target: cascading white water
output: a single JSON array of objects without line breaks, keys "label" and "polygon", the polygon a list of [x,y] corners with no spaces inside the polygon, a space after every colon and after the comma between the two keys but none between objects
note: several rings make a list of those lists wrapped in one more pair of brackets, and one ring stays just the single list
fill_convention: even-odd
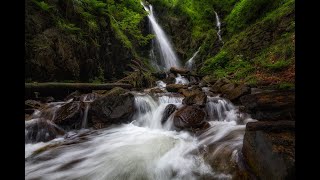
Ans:
[{"label": "cascading white water", "polygon": [[186,61],[185,67],[190,70],[192,70],[194,67],[194,63],[195,65],[194,60],[195,58],[199,52],[200,50],[200,46],[199,48],[187,62]]},{"label": "cascading white water", "polygon": [[[232,168],[237,160],[237,154],[241,151],[243,137],[245,128],[245,124],[250,118],[245,121],[239,121],[239,115],[237,111],[237,107],[233,106],[229,101],[219,97],[208,97],[206,110],[208,113],[208,120],[211,127],[197,137],[187,132],[183,131],[178,132],[173,130],[173,113],[163,125],[161,122],[165,107],[169,104],[173,104],[181,109],[183,97],[172,93],[166,93],[155,96],[143,93],[135,93],[135,101],[136,111],[131,124],[114,125],[106,129],[102,129],[97,131],[88,130],[88,134],[83,133],[85,130],[70,132],[66,135],[45,143],[26,144],[25,153],[25,179],[82,179],[111,180],[115,179],[124,180],[128,179],[135,180],[147,179],[154,180],[163,180],[172,179],[176,180],[185,179],[192,180],[200,179],[205,177],[211,179],[232,179]],[[228,170],[221,170],[221,167],[230,167]],[[207,151],[211,154],[206,155]]]},{"label": "cascading white water", "polygon": [[175,84],[181,84],[185,85],[189,84],[189,83],[188,79],[184,77],[179,74],[177,74],[177,77],[175,79]]},{"label": "cascading white water", "polygon": [[[157,65],[161,67],[161,68],[165,70],[169,70],[172,67],[180,67],[179,59],[177,57],[165,33],[157,22],[155,17],[154,14],[152,5],[148,5],[150,6],[148,7],[141,2],[145,10],[149,13],[148,18],[151,24],[152,30],[156,37],[155,41],[152,43],[155,43],[157,48],[158,48],[160,55],[160,64]],[[152,58],[156,58],[154,51],[154,45],[151,50],[152,51],[150,55]]]},{"label": "cascading white water", "polygon": [[218,14],[217,15],[216,11],[213,12],[215,12],[216,20],[216,26],[218,27],[218,31],[217,34],[219,39],[223,44],[224,42],[223,41],[220,32],[221,34],[221,24]]}]

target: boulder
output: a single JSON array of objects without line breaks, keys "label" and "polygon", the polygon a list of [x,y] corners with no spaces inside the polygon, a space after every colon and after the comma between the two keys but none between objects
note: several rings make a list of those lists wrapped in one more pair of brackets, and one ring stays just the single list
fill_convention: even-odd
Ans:
[{"label": "boulder", "polygon": [[211,75],[207,75],[203,77],[201,81],[203,83],[213,85],[216,83],[218,79]]},{"label": "boulder", "polygon": [[165,79],[167,76],[168,75],[164,72],[154,72],[156,73],[151,73],[152,75],[153,76],[158,79]]},{"label": "boulder", "polygon": [[65,98],[64,97],[64,101],[69,101],[67,100],[73,99],[75,101],[79,101],[79,100],[81,96],[81,92],[77,90],[75,91],[70,94]]},{"label": "boulder", "polygon": [[176,105],[172,104],[168,104],[170,105],[167,105],[163,113],[163,116],[161,120],[161,123],[164,124],[173,112],[177,109]]},{"label": "boulder", "polygon": [[151,93],[155,93],[153,94],[158,93],[164,93],[165,91],[159,88],[152,88],[152,90],[151,88],[149,92]]},{"label": "boulder", "polygon": [[175,113],[174,120],[174,126],[179,130],[197,130],[195,131],[201,130],[199,131],[209,128],[210,125],[205,120],[206,112],[197,106],[184,106]]},{"label": "boulder", "polygon": [[129,90],[121,88],[122,87],[115,87],[109,91],[108,92],[103,95],[105,96],[116,96],[129,92]]},{"label": "boulder", "polygon": [[26,100],[25,103],[25,109],[38,109],[42,107],[44,105],[42,103],[34,100]]},{"label": "boulder", "polygon": [[42,97],[38,99],[43,103],[49,103],[55,101],[55,99],[51,96],[47,97]]},{"label": "boulder", "polygon": [[236,85],[233,83],[229,83],[227,84],[226,84],[220,87],[220,92],[223,94],[228,94],[235,89]]},{"label": "boulder", "polygon": [[217,93],[221,92],[221,87],[227,84],[229,84],[232,82],[226,78],[220,78],[222,79],[217,80],[212,87],[212,91],[215,93]]},{"label": "boulder", "polygon": [[184,68],[171,67],[170,70],[171,73],[178,74],[186,74],[190,72],[188,69]]},{"label": "boulder", "polygon": [[64,131],[56,125],[50,121],[45,119],[39,118],[41,119],[35,119],[27,121],[25,121],[25,143],[29,143],[46,142],[51,140],[57,137],[57,136],[64,135]]},{"label": "boulder", "polygon": [[257,122],[251,122],[247,123],[244,139],[242,151],[245,162],[257,177],[262,180],[266,179],[293,179],[295,176],[295,121],[278,121],[274,122],[266,121],[259,121]]},{"label": "boulder", "polygon": [[250,94],[250,87],[244,84],[241,84],[239,85],[235,88],[231,90],[223,96],[226,98],[232,101],[237,100],[242,96],[245,95]]},{"label": "boulder", "polygon": [[175,79],[176,77],[173,73],[169,73],[167,77],[164,79],[163,78],[163,82],[165,82],[167,84],[171,84],[175,83]]},{"label": "boulder", "polygon": [[120,94],[114,95],[116,94],[111,93],[103,97],[101,97],[92,102],[89,111],[89,115],[92,119],[93,124],[98,124],[100,123],[109,125],[110,124],[116,124],[121,123],[128,122],[132,119],[131,118],[135,111],[134,101],[134,95],[130,93]]},{"label": "boulder", "polygon": [[178,92],[182,94],[186,97],[192,96],[193,95],[202,93],[203,92],[199,89],[179,89],[179,91]]},{"label": "boulder", "polygon": [[295,120],[295,92],[291,90],[281,91],[264,92],[255,94],[251,94],[240,97],[241,104],[245,106],[246,113],[250,113],[252,118],[259,120],[264,120],[264,121],[268,120],[272,121],[273,120],[281,120],[285,119],[290,120]]},{"label": "boulder", "polygon": [[166,88],[168,92],[177,92],[181,89],[185,89],[188,87],[186,85],[178,84],[167,84]]},{"label": "boulder", "polygon": [[62,105],[55,113],[55,117],[53,120],[54,123],[64,128],[65,129],[77,129],[81,127],[83,112],[81,108],[81,103],[78,101],[72,101],[72,102]]},{"label": "boulder", "polygon": [[205,93],[201,92],[200,93],[194,94],[191,95],[184,98],[182,103],[186,105],[191,105],[195,104],[201,106],[205,106],[205,105],[207,101],[207,95],[206,97]]}]

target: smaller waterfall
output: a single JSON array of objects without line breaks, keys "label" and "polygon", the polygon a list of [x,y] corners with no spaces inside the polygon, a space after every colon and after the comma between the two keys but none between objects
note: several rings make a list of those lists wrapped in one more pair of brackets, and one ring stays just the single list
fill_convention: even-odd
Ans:
[{"label": "smaller waterfall", "polygon": [[237,117],[233,117],[237,115],[236,114],[235,112],[236,108],[230,103],[226,100],[217,96],[218,97],[211,97],[209,96],[208,95],[206,108],[208,113],[208,119],[212,121],[212,120],[219,121],[232,121],[236,120]]},{"label": "smaller waterfall", "polygon": [[194,60],[197,55],[199,52],[200,50],[200,46],[198,49],[188,61],[186,62],[185,67],[190,70],[192,70],[195,63]]},{"label": "smaller waterfall", "polygon": [[94,94],[87,94],[83,97],[82,101],[84,104],[85,105],[83,118],[81,127],[84,128],[88,127],[87,126],[87,119],[88,111],[90,107],[91,102],[92,102],[96,99],[96,95]]},{"label": "smaller waterfall", "polygon": [[219,39],[223,44],[224,42],[223,41],[220,32],[221,34],[221,24],[218,14],[217,15],[216,11],[214,11],[216,16],[216,26],[218,27],[218,31],[217,34],[219,38]]},{"label": "smaller waterfall", "polygon": [[179,74],[177,74],[177,77],[175,79],[175,84],[181,84],[185,85],[189,84],[189,83],[188,79],[184,77]]}]

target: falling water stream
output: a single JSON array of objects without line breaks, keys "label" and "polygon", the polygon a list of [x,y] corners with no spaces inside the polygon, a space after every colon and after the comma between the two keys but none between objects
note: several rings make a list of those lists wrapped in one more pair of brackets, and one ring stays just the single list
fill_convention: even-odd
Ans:
[{"label": "falling water stream", "polygon": [[216,25],[218,28],[218,32],[217,33],[219,40],[223,43],[224,43],[221,36],[221,24],[218,14],[214,11],[215,12],[216,20]]},{"label": "falling water stream", "polygon": [[[150,22],[152,31],[156,38],[152,43],[153,46],[150,53],[150,56],[153,64],[155,64],[158,69],[168,70],[172,67],[179,67],[181,66],[179,60],[176,55],[165,33],[162,29],[158,23],[154,14],[152,5],[147,6],[141,2],[145,10],[149,13],[148,18]],[[155,50],[155,46],[160,54],[160,62],[158,62],[155,54]]]},{"label": "falling water stream", "polygon": [[190,70],[193,70],[195,62],[194,61],[195,58],[199,52],[200,50],[200,46],[199,48],[193,55],[185,64],[185,67]]}]

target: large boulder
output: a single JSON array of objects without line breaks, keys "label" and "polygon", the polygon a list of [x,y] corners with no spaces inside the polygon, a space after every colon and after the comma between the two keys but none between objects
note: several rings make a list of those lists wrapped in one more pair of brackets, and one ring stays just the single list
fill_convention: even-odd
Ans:
[{"label": "large boulder", "polygon": [[270,179],[293,179],[295,176],[295,121],[279,121],[275,122],[259,121],[257,122],[251,122],[247,123],[244,139],[242,151],[245,161],[249,167],[259,179],[265,180]]},{"label": "large boulder", "polygon": [[169,73],[167,77],[164,79],[163,78],[163,82],[165,82],[167,84],[171,84],[175,83],[175,79],[176,77],[173,73]]},{"label": "large boulder", "polygon": [[168,75],[164,72],[154,72],[156,73],[151,73],[151,75],[158,79],[165,79],[167,76]]},{"label": "large boulder", "polygon": [[80,101],[73,101],[63,105],[55,112],[55,116],[53,120],[54,123],[64,128],[65,129],[77,129],[81,127],[81,124],[83,116],[83,112],[81,108],[81,104]]},{"label": "large boulder", "polygon": [[184,68],[171,67],[170,70],[171,73],[178,74],[186,74],[190,72],[188,69]]},{"label": "large boulder", "polygon": [[173,112],[177,109],[176,105],[172,104],[168,104],[170,105],[167,105],[163,113],[163,118],[162,116],[161,123],[163,124],[165,123],[172,113],[175,113]]},{"label": "large boulder", "polygon": [[213,85],[217,82],[218,79],[212,75],[207,75],[203,77],[201,81],[201,82],[206,84]]},{"label": "large boulder", "polygon": [[64,135],[64,131],[56,125],[50,121],[45,119],[40,118],[38,119],[34,119],[27,121],[25,121],[25,143],[29,143],[46,142],[51,140],[59,136]]},{"label": "large boulder", "polygon": [[224,97],[232,101],[238,100],[241,96],[245,95],[250,94],[250,89],[251,91],[250,87],[244,84],[241,84],[236,87],[232,89],[224,95]]},{"label": "large boulder", "polygon": [[251,94],[240,97],[241,104],[245,106],[245,109],[247,113],[251,114],[252,118],[260,120],[281,120],[285,119],[290,120],[295,120],[295,92],[290,90],[291,91],[282,91],[264,92],[255,94]]},{"label": "large boulder", "polygon": [[[221,91],[221,87],[227,84],[229,84],[232,82],[226,78],[222,78],[218,80],[213,84],[212,89],[212,91],[215,93],[220,93]],[[226,90],[226,87],[225,88]]]},{"label": "large boulder", "polygon": [[89,111],[89,115],[92,119],[93,124],[99,124],[99,127],[104,127],[104,125],[115,124],[121,123],[128,122],[132,119],[131,118],[135,111],[134,102],[135,102],[134,97],[134,95],[130,93],[118,94],[111,93],[103,97],[101,97],[92,102]]},{"label": "large boulder", "polygon": [[229,83],[227,84],[226,84],[220,87],[220,92],[223,94],[228,94],[235,89],[236,85],[233,83]]},{"label": "large boulder", "polygon": [[189,130],[194,131],[203,130],[209,128],[210,125],[205,120],[206,112],[197,106],[184,106],[175,113],[174,120],[174,126],[179,130]]},{"label": "large boulder", "polygon": [[177,92],[181,89],[185,89],[188,87],[186,85],[178,84],[167,84],[166,87],[167,91],[170,92]]},{"label": "large boulder", "polygon": [[199,89],[197,88],[191,89],[193,88],[189,89],[180,89],[178,92],[182,94],[186,97],[187,97],[197,94],[201,93],[203,92]]},{"label": "large boulder", "polygon": [[182,103],[186,105],[191,105],[195,104],[201,106],[205,106],[205,105],[207,101],[207,97],[205,93],[204,92],[200,92],[200,93],[193,94],[184,98]]},{"label": "large boulder", "polygon": [[43,105],[41,102],[33,100],[26,100],[25,103],[25,109],[38,109],[42,107]]},{"label": "large boulder", "polygon": [[70,94],[65,98],[64,97],[64,101],[69,101],[67,100],[73,99],[73,101],[79,101],[80,98],[82,94],[80,91],[77,90],[75,91]]}]

